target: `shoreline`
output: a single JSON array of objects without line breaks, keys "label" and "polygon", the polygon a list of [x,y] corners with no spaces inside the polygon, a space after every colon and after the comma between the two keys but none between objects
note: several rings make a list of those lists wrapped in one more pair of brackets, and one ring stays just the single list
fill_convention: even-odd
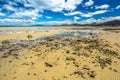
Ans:
[{"label": "shoreline", "polygon": [[5,40],[9,40],[22,39],[27,39],[28,34],[29,35],[32,35],[34,39],[35,38],[40,37],[49,36],[62,33],[66,31],[64,30],[65,31],[59,30],[54,30],[56,31],[52,31],[40,32],[31,32],[18,34],[12,34],[4,35],[0,35],[0,41]]}]

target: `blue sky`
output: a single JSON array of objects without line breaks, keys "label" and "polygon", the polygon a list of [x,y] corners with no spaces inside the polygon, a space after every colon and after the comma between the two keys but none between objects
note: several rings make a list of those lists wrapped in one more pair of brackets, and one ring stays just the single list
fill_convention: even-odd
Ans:
[{"label": "blue sky", "polygon": [[0,25],[27,25],[42,24],[46,24],[50,25],[57,24],[61,24],[68,23],[66,24],[75,23],[81,23],[79,24],[92,23],[97,22],[97,23],[111,20],[118,19],[120,20],[120,0],[0,0]]}]

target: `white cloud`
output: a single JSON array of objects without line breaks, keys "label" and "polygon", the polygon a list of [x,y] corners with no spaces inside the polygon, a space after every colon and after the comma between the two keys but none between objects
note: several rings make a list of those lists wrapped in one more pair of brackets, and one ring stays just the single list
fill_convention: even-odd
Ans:
[{"label": "white cloud", "polygon": [[67,2],[65,4],[65,10],[75,10],[77,6],[77,5],[81,4],[83,0],[67,0]]},{"label": "white cloud", "polygon": [[0,17],[5,16],[5,14],[0,12]]},{"label": "white cloud", "polygon": [[85,3],[85,6],[91,6],[95,3],[94,2],[93,0],[89,0],[89,1]]},{"label": "white cloud", "polygon": [[[17,25],[17,26],[20,25],[30,25],[34,23],[36,23],[32,20],[20,19],[12,19],[9,18],[5,19],[0,19],[0,25]],[[7,23],[8,24],[6,24],[6,23]]]},{"label": "white cloud", "polygon": [[45,9],[54,11],[55,12],[59,12],[63,10],[75,10],[77,6],[78,5],[84,0],[67,0],[67,2],[64,1],[66,0],[30,0],[27,2],[31,3],[29,4],[36,8],[38,8],[42,10],[46,10]]},{"label": "white cloud", "polygon": [[32,6],[41,10],[48,9],[46,10],[51,10],[55,12],[63,10],[64,4],[64,0],[58,0],[60,1],[56,0],[29,0],[30,5],[32,5]]},{"label": "white cloud", "polygon": [[78,22],[76,21],[80,19],[80,17],[76,16],[74,16],[74,22]]},{"label": "white cloud", "polygon": [[69,13],[64,13],[65,16],[68,16],[79,15],[83,17],[91,17],[98,14],[102,14],[107,12],[107,10],[100,10],[98,11],[86,13],[83,13],[79,11],[77,11]]},{"label": "white cloud", "polygon": [[79,15],[83,14],[83,13],[79,11],[74,11],[76,12],[64,13],[65,16],[71,16],[79,14]]},{"label": "white cloud", "polygon": [[120,5],[119,4],[116,8],[116,9],[120,9]]},{"label": "white cloud", "polygon": [[16,12],[14,14],[7,16],[10,18],[24,18],[22,19],[27,18],[29,18],[34,20],[38,18],[38,17],[42,17],[43,16],[39,14],[38,11],[39,10],[24,10],[26,11],[22,10],[24,11]]},{"label": "white cloud", "polygon": [[8,4],[12,6],[13,5],[17,5],[15,6],[19,5],[13,1],[8,1]]},{"label": "white cloud", "polygon": [[91,15],[103,14],[104,13],[108,11],[106,10],[98,10],[100,11],[96,11],[92,13],[88,13]]},{"label": "white cloud", "polygon": [[15,0],[13,1],[18,2],[24,4],[28,4],[28,1],[30,0]]},{"label": "white cloud", "polygon": [[107,4],[106,4],[99,6],[95,6],[95,9],[105,9],[109,8],[109,5]]},{"label": "white cloud", "polygon": [[38,24],[49,25],[55,25],[68,24],[72,24],[72,21],[68,19],[69,20],[57,21],[51,21],[45,22],[41,22]]},{"label": "white cloud", "polygon": [[17,9],[15,8],[10,5],[7,5],[7,4],[3,6],[3,8],[11,11],[15,11]]},{"label": "white cloud", "polygon": [[53,17],[49,16],[44,16],[48,19],[51,19]]},{"label": "white cloud", "polygon": [[32,20],[28,20],[18,19],[13,19],[7,18],[9,19],[0,19],[0,22],[34,22]]}]

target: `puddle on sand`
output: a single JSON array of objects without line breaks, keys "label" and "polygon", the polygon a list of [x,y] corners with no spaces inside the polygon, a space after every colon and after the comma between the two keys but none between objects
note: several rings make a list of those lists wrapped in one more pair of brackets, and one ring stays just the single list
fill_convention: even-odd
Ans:
[{"label": "puddle on sand", "polygon": [[57,34],[52,37],[57,38],[71,37],[87,37],[92,36],[89,34],[95,35],[96,35],[96,36],[100,34],[101,31],[97,30],[99,31],[89,30],[70,30],[72,31],[61,33],[63,34]]},{"label": "puddle on sand", "polygon": [[[90,39],[91,35],[90,34],[94,35],[99,36],[99,35],[101,31],[100,30],[96,31],[98,30],[70,30],[70,31],[59,34],[54,35],[50,36],[46,36],[37,38],[32,40],[33,41],[29,40],[14,40],[10,41],[11,46],[14,45],[23,45],[27,44],[25,45],[32,43],[32,42],[37,43],[38,43],[42,40],[46,40],[50,38],[51,37],[55,38],[56,39],[67,38],[65,37],[73,38],[77,37],[84,38],[88,38],[89,37]],[[2,48],[2,45],[0,45],[0,48]],[[1,43],[1,42],[0,41],[0,43]]]}]

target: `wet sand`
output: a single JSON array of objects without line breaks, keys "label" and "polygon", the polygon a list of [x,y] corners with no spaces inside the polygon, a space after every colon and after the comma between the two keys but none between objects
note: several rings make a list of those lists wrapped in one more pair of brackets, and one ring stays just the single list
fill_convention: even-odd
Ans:
[{"label": "wet sand", "polygon": [[[7,37],[3,39],[1,38],[0,55],[0,80],[120,80],[120,31],[116,31],[116,30],[113,31],[109,30],[105,31],[101,30],[93,30],[81,32],[81,31],[76,32],[75,30],[67,30],[66,32],[62,31],[58,31],[52,32],[54,31],[48,32],[37,32],[30,35],[37,37],[34,39],[24,39],[17,43],[13,41],[8,42],[3,44],[2,41],[10,39]],[[42,34],[40,33],[45,33],[46,38],[40,38]],[[24,38],[28,35],[24,35],[25,36],[18,38],[20,39]],[[20,35],[24,34],[14,34],[14,36]],[[17,38],[11,37],[12,40],[16,39]],[[50,34],[52,35],[47,35]]]},{"label": "wet sand", "polygon": [[5,40],[18,39],[27,39],[28,34],[29,35],[32,35],[34,37],[32,38],[37,38],[38,36],[42,37],[46,36],[50,35],[48,36],[56,34],[63,32],[61,31],[50,31],[48,32],[35,32],[22,34],[14,34],[6,35],[2,35],[0,36],[0,40]]}]

